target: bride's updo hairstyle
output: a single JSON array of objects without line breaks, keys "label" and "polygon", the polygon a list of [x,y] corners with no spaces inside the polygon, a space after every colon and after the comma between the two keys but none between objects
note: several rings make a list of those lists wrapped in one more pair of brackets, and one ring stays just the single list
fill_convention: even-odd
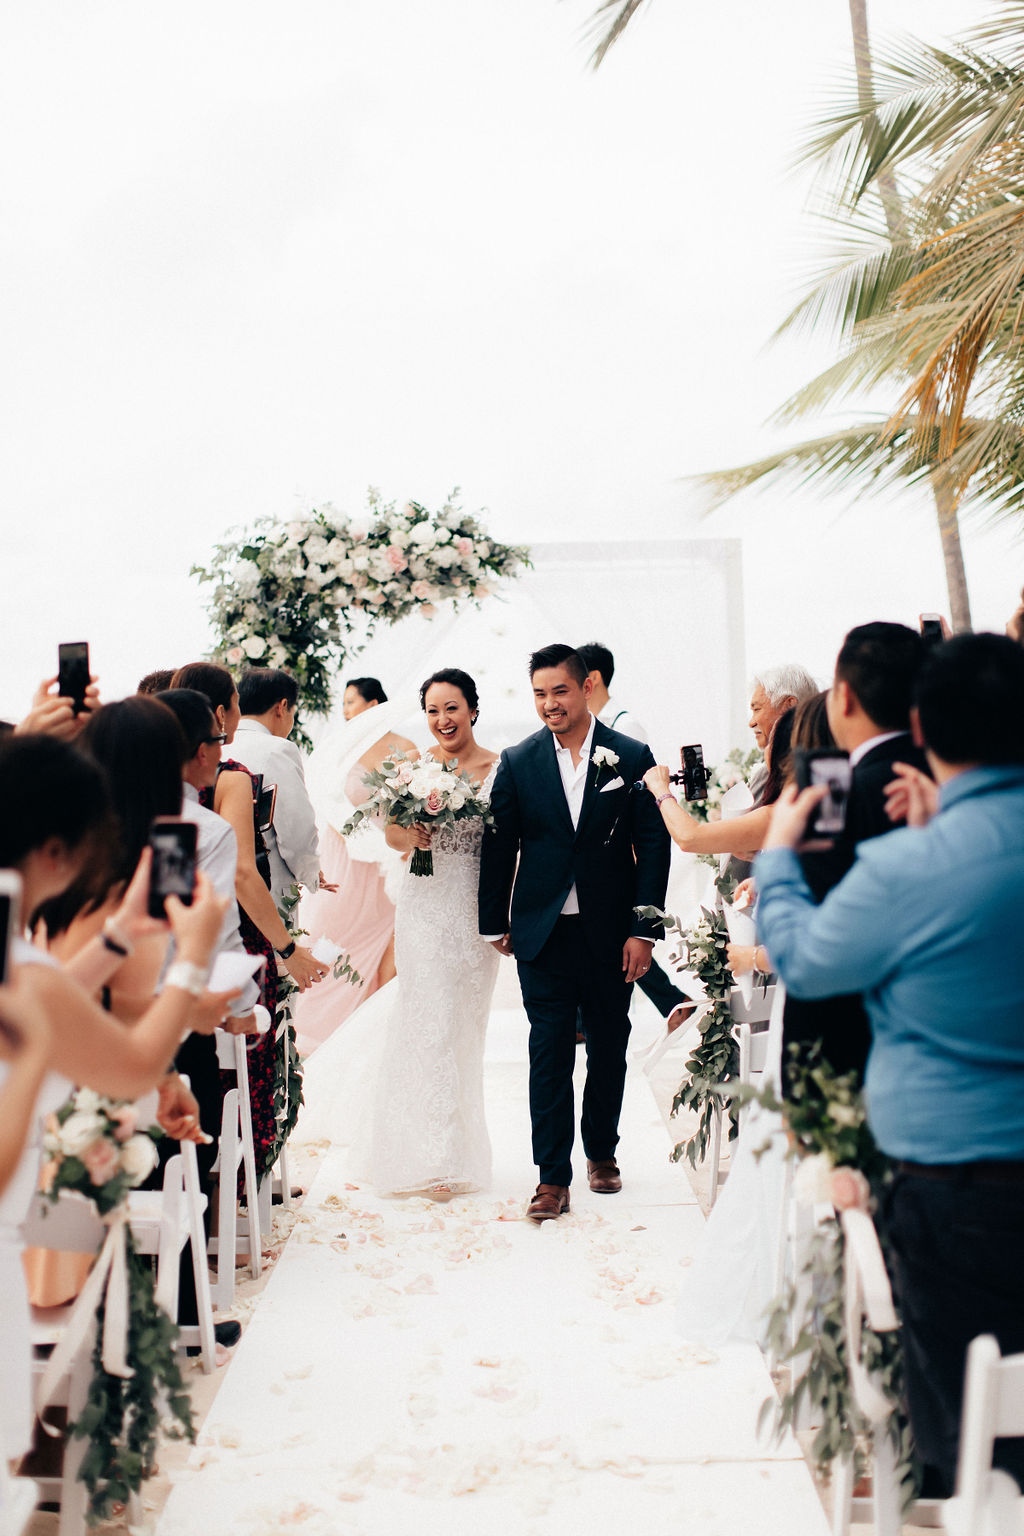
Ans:
[{"label": "bride's updo hairstyle", "polygon": [[426,679],[420,688],[420,697],[421,709],[426,710],[426,694],[432,685],[439,683],[457,687],[462,693],[471,712],[471,723],[475,724],[479,714],[479,699],[475,682],[469,674],[457,668],[445,668],[436,672]]},{"label": "bride's updo hairstyle", "polygon": [[387,702],[387,696],[378,678],[371,677],[354,677],[346,680],[345,687],[353,687],[367,704],[377,703],[381,704]]}]

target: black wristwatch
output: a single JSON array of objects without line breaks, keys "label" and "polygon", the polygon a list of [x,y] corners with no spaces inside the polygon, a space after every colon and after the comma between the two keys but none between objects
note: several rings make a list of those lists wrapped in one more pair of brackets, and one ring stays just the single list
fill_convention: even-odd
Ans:
[{"label": "black wristwatch", "polygon": [[277,955],[284,960],[291,958],[295,951],[296,947],[296,942],[292,939],[284,948],[276,950]]}]

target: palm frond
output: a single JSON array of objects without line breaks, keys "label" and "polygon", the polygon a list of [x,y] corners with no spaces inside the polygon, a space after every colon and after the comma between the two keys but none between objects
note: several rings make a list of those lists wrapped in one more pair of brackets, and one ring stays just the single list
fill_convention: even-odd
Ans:
[{"label": "palm frond", "polygon": [[647,0],[603,0],[587,23],[587,33],[598,38],[588,62],[595,71],[600,66],[609,51],[622,36],[630,22],[645,4]]},{"label": "palm frond", "polygon": [[736,494],[768,481],[788,481],[803,485],[825,482],[857,493],[866,483],[884,487],[899,482],[912,483],[928,476],[932,466],[913,446],[914,424],[909,423],[896,434],[889,434],[884,418],[860,422],[824,436],[800,442],[754,462],[726,470],[688,477],[704,495],[703,513],[710,513]]}]

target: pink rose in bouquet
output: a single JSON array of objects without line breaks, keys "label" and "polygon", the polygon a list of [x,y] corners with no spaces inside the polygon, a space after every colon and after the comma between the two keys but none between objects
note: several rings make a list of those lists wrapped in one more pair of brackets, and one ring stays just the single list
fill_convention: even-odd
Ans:
[{"label": "pink rose in bouquet", "polygon": [[108,1139],[98,1139],[82,1152],[81,1159],[94,1186],[103,1186],[120,1171],[120,1159],[116,1148]]},{"label": "pink rose in bouquet", "polygon": [[395,545],[387,546],[385,553],[388,561],[396,572],[404,571],[407,568],[408,562],[403,550],[399,547]]},{"label": "pink rose in bouquet", "polygon": [[869,1210],[871,1195],[870,1185],[864,1174],[858,1169],[845,1165],[833,1169],[830,1178],[830,1200],[834,1208],[839,1211],[853,1209],[858,1209],[865,1212]]},{"label": "pink rose in bouquet", "polygon": [[135,1131],[137,1123],[137,1112],[132,1104],[124,1104],[110,1111],[110,1119],[115,1122],[114,1134],[117,1141],[124,1142],[128,1140]]},{"label": "pink rose in bouquet", "polygon": [[426,809],[429,814],[434,815],[439,814],[443,807],[444,802],[442,795],[436,790],[432,790],[429,794],[426,801]]}]

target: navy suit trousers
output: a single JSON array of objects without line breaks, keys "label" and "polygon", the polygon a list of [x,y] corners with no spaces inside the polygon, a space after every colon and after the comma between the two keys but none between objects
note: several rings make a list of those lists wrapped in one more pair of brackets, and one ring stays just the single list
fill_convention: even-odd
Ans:
[{"label": "navy suit trousers", "polygon": [[630,1030],[628,1011],[632,988],[623,981],[621,948],[599,958],[587,946],[579,917],[560,917],[540,953],[531,961],[517,961],[524,1004],[530,1023],[530,1108],[533,1131],[533,1152],[541,1183],[568,1186],[572,1180],[571,1154],[575,1135],[574,1073],[578,1013],[586,1036],[587,1074],[582,1106],[581,1131],[585,1155],[593,1161],[614,1157],[626,1069],[626,1051]]}]

